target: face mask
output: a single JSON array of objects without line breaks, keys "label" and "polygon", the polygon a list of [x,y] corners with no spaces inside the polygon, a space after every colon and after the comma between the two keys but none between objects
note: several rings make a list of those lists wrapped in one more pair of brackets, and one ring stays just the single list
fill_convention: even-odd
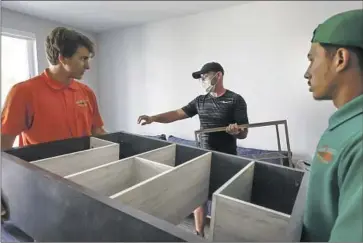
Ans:
[{"label": "face mask", "polygon": [[216,96],[215,95],[214,91],[216,86],[217,81],[215,84],[212,84],[212,80],[216,77],[217,74],[216,74],[211,78],[209,78],[203,81],[202,82],[202,86],[206,93],[208,94],[208,93],[212,95],[212,96]]}]

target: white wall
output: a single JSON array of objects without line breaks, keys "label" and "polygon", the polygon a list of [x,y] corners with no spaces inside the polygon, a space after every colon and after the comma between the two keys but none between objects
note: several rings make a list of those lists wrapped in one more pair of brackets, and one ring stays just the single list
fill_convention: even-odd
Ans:
[{"label": "white wall", "polygon": [[[38,68],[39,73],[44,71],[45,68],[48,67],[48,62],[46,58],[45,49],[45,40],[47,35],[56,27],[65,25],[54,22],[38,18],[6,9],[1,7],[1,14],[2,20],[1,27],[6,28],[14,29],[20,31],[29,32],[35,34],[36,38]],[[96,45],[96,54],[95,58],[91,62],[91,67],[89,71],[84,75],[83,82],[91,87],[98,97],[98,67],[97,62],[98,48]],[[72,28],[88,36],[91,40],[96,42],[96,36],[92,33],[88,33],[78,29],[68,26],[64,26]]]},{"label": "white wall", "polygon": [[[291,147],[294,154],[309,157],[313,154],[316,145],[321,134],[327,126],[329,116],[336,110],[330,102],[316,102],[308,91],[307,82],[303,77],[308,64],[306,56],[310,46],[310,42],[314,28],[328,17],[336,13],[351,9],[361,8],[361,2],[326,1],[322,2],[294,2],[281,1],[277,2],[255,2],[238,6],[160,22],[123,30],[107,32],[99,36],[99,73],[102,78],[99,91],[101,99],[100,103],[109,130],[114,131],[125,130],[131,132],[145,134],[157,134],[164,133],[194,140],[193,131],[199,128],[199,122],[197,117],[167,125],[157,124],[141,127],[136,122],[138,116],[145,113],[151,115],[182,107],[195,97],[202,91],[198,83],[191,78],[191,73],[197,70],[206,62],[214,60],[220,62],[225,68],[225,86],[243,96],[248,104],[248,113],[251,123],[284,119],[288,120]],[[276,149],[275,127],[251,129],[248,139],[239,142],[241,146],[267,149]]]}]

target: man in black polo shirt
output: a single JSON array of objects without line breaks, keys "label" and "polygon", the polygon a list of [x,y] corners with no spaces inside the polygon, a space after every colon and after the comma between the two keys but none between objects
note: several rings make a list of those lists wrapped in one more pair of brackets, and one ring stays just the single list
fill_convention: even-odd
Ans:
[{"label": "man in black polo shirt", "polygon": [[[237,155],[237,139],[243,139],[247,137],[248,129],[240,129],[237,125],[249,123],[247,113],[247,106],[245,101],[242,96],[229,90],[224,88],[223,84],[224,68],[218,63],[212,62],[204,65],[201,70],[193,73],[192,75],[194,79],[200,79],[205,90],[206,94],[197,97],[185,106],[179,109],[152,116],[143,115],[138,118],[138,124],[145,125],[155,122],[160,123],[169,123],[199,115],[201,129],[220,127],[227,126],[226,132],[220,132],[201,134],[200,144],[202,148]],[[201,206],[194,211],[196,230],[198,235],[204,236],[204,220],[205,222],[204,208]]]}]

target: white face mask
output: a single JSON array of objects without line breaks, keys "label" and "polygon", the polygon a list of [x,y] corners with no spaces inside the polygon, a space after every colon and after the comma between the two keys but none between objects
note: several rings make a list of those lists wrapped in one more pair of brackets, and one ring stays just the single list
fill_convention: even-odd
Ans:
[{"label": "white face mask", "polygon": [[214,92],[217,82],[214,84],[212,84],[212,80],[216,77],[217,74],[215,74],[212,78],[208,78],[203,81],[202,82],[202,86],[206,93],[208,94],[208,93],[212,95],[212,96],[216,96],[216,94]]}]

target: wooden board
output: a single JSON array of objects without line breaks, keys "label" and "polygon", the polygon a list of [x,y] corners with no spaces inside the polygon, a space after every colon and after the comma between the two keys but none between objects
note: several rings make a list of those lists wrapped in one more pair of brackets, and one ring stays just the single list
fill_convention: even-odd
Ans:
[{"label": "wooden board", "polygon": [[65,178],[99,193],[106,196],[110,196],[121,191],[168,170],[172,169],[173,167],[168,166],[140,158],[131,157],[129,158],[110,163],[96,167],[74,174],[65,177]]},{"label": "wooden board", "polygon": [[167,221],[176,225],[193,212],[193,210],[207,201],[210,175],[211,159],[212,153],[209,152],[205,154],[180,165],[153,178],[145,181],[124,191],[111,196],[111,198],[121,203],[129,205],[142,211]]},{"label": "wooden board", "polygon": [[115,144],[115,143],[105,140],[94,137],[90,137],[90,148],[93,149],[91,148],[103,147],[109,145]]},{"label": "wooden board", "polygon": [[303,221],[305,209],[305,205],[308,185],[310,174],[308,170],[304,175],[300,187],[290,218],[288,226],[286,231],[285,242],[298,242],[302,241],[303,242],[307,240],[308,239],[304,239],[303,234]]},{"label": "wooden board", "polygon": [[239,172],[229,180],[213,194],[212,204],[211,231],[210,237],[212,241],[269,241],[280,241],[286,230],[290,216],[286,214],[251,203],[255,169],[255,162],[251,162]]},{"label": "wooden board", "polygon": [[176,144],[171,144],[171,145],[164,147],[160,148],[150,151],[137,155],[137,157],[146,159],[164,164],[171,166],[175,166],[176,150]]},{"label": "wooden board", "polygon": [[[301,182],[302,173],[292,169],[214,151],[212,152],[191,146],[182,145],[122,132],[100,136],[96,138],[72,139],[67,142],[61,141],[36,145],[13,151],[9,161],[3,165],[6,177],[3,181],[2,193],[10,208],[11,220],[38,241],[93,241],[114,241],[121,240],[127,242],[154,241],[197,241],[193,232],[185,231],[177,225],[197,207],[206,201],[208,196],[213,198],[212,209],[213,233],[214,241],[275,241],[294,242],[301,233],[303,204],[295,203],[296,196]],[[61,157],[69,159],[80,151],[87,155],[85,162],[81,157],[57,166],[67,168],[82,165],[89,160],[95,162],[96,156],[89,151],[104,151],[107,146],[112,146],[114,141],[119,146],[117,159],[107,160],[101,163],[89,164],[85,167],[74,169],[63,178],[43,170],[36,166],[40,162],[32,163],[28,162],[52,157],[48,162],[57,161]],[[287,218],[289,226],[283,230]],[[14,176],[20,179],[13,181]]]},{"label": "wooden board", "polygon": [[30,163],[19,159],[13,160],[13,156],[3,153],[1,166],[3,174],[1,181],[2,197],[8,207],[10,215],[11,232],[16,234],[20,230],[38,242],[192,242],[205,241],[197,236],[178,227],[135,209],[121,205],[108,198],[52,173],[42,170]]},{"label": "wooden board", "polygon": [[254,174],[255,162],[251,162],[239,172],[229,180],[221,187],[214,193],[216,194],[220,194],[248,202],[250,202],[251,198],[252,189]]},{"label": "wooden board", "polygon": [[114,144],[101,147],[86,150],[73,153],[49,158],[35,161],[31,162],[33,164],[46,170],[63,177],[71,174],[75,173],[107,163],[119,160],[119,144]]},{"label": "wooden board", "polygon": [[259,242],[278,242],[282,240],[289,222],[289,215],[284,214],[255,205],[230,197],[218,194],[213,194],[214,212],[214,225],[210,235],[212,241],[221,242],[252,242],[250,241]]},{"label": "wooden board", "polygon": [[135,157],[134,160],[135,160],[133,169],[135,174],[134,179],[135,180],[134,184],[136,185],[136,184],[146,180],[164,172],[173,169],[173,167],[161,163],[148,160],[143,158]]}]

